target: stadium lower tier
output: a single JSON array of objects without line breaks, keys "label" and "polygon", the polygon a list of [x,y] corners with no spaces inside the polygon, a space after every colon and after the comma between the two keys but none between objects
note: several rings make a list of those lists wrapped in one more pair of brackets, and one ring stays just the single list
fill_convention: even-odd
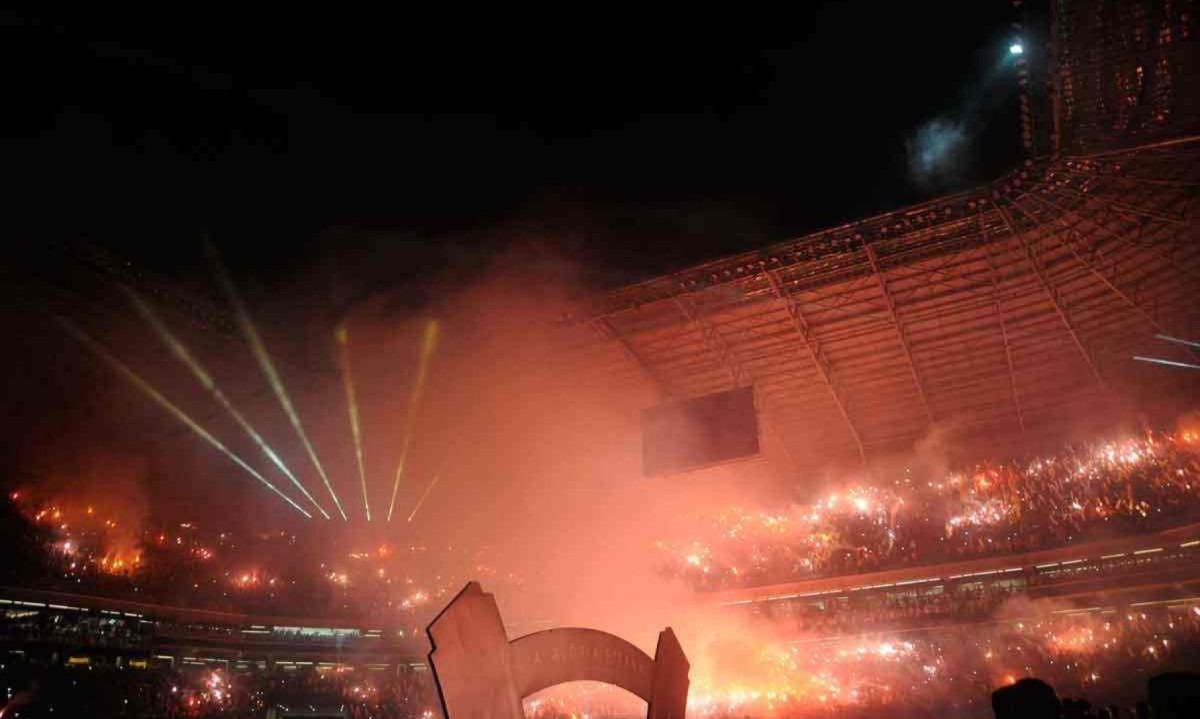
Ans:
[{"label": "stadium lower tier", "polygon": [[38,661],[88,666],[133,667],[217,667],[227,670],[267,670],[311,667],[389,672],[426,670],[424,639],[415,640],[401,631],[352,626],[334,621],[269,617],[255,617],[13,587],[0,588],[0,645],[6,652]]},{"label": "stadium lower tier", "polygon": [[[890,716],[922,716],[942,711],[965,717],[990,717],[989,692],[1026,676],[1046,678],[1066,696],[1086,696],[1094,702],[1127,706],[1144,696],[1146,678],[1163,670],[1200,667],[1200,527],[1190,526],[1154,534],[1079,545],[1055,550],[700,596],[714,601],[712,636],[680,634],[693,665],[689,717],[873,716],[886,707]],[[423,637],[331,620],[242,615],[13,587],[0,588],[2,670],[12,702],[29,700],[20,717],[76,715],[75,697],[98,694],[84,706],[109,706],[114,686],[132,703],[100,716],[261,716],[431,717],[438,711]],[[644,716],[645,707],[619,690],[562,685],[526,699],[526,714],[541,719],[572,716],[613,717]]]},{"label": "stadium lower tier", "polygon": [[[1200,603],[1182,599],[1126,607],[1098,606],[909,631],[833,637],[765,638],[750,632],[726,640],[694,657],[688,715],[705,719],[823,717],[926,717],[941,713],[969,719],[991,717],[990,692],[1031,676],[1047,680],[1065,697],[1086,697],[1095,705],[1121,708],[1104,716],[1133,716],[1132,705],[1144,697],[1149,677],[1200,662]],[[141,717],[352,717],[356,719],[432,719],[439,714],[431,673],[414,667],[378,668],[335,665],[195,659],[179,663],[130,659],[133,653],[66,650],[58,656],[42,656],[11,649],[0,665],[0,679],[7,691],[3,717],[51,718],[64,716]],[[525,698],[526,716],[538,719],[590,716],[596,719],[645,716],[645,704],[621,690],[601,685],[565,684]]]},{"label": "stadium lower tier", "polygon": [[1200,525],[1190,525],[1158,533],[1095,542],[1052,550],[858,575],[806,581],[714,593],[713,600],[720,606],[789,626],[798,632],[832,634],[880,629],[908,628],[989,617],[1007,603],[1020,599],[1034,603],[1076,606],[1154,602],[1200,595]]},{"label": "stadium lower tier", "polygon": [[147,668],[94,665],[63,665],[11,660],[0,666],[0,677],[7,689],[7,703],[0,711],[0,716],[30,719],[56,719],[62,717],[123,717],[129,719],[251,719],[296,717],[354,719],[430,719],[438,714],[436,691],[426,674],[407,672],[392,674],[377,673],[294,671],[227,671],[217,668]]}]

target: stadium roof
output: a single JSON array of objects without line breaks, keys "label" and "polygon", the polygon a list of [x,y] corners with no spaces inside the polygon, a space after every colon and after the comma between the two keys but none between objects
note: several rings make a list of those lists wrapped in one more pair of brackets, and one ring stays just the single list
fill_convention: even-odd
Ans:
[{"label": "stadium roof", "polygon": [[1147,398],[1195,396],[1194,371],[1134,362],[1135,354],[1196,363],[1194,348],[1158,339],[1157,334],[1200,340],[1200,228],[1196,221],[1200,166],[1200,138],[1192,137],[1124,150],[1027,165],[993,184],[708,263],[593,298],[571,312],[570,324],[589,324],[605,336],[608,368],[616,350],[667,398],[691,397],[753,383],[767,444],[775,443],[800,465],[838,459],[862,462],[909,447],[936,426],[954,432],[957,441],[984,437],[993,448],[1003,439],[1027,446],[1033,438],[1060,438],[1077,417],[1146,405]]}]

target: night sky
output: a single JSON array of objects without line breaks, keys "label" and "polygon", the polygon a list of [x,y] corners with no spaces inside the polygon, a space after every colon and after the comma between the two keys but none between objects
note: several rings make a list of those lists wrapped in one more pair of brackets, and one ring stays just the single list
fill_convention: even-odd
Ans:
[{"label": "night sky", "polygon": [[[514,231],[531,232],[595,267],[595,281],[608,286],[895,207],[996,175],[1019,161],[1013,73],[1004,65],[1013,16],[1010,2],[799,4],[785,17],[690,13],[658,18],[613,10],[525,16],[436,18],[405,14],[339,17],[240,13],[233,16],[4,14],[0,47],[7,68],[4,152],[22,237],[83,236],[170,273],[187,272],[199,232],[210,232],[240,273],[298,272],[333,243],[349,254],[387,252],[402,244],[406,265],[443,265],[451,242],[460,254],[487,253]],[[911,174],[909,145],[927,123],[938,120],[960,127],[964,139],[949,162],[924,179]]]}]

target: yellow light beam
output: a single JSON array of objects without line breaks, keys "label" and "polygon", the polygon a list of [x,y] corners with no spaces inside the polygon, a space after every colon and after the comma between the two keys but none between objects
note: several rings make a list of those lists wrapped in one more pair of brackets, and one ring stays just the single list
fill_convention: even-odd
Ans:
[{"label": "yellow light beam", "polygon": [[206,241],[205,248],[214,266],[219,283],[235,311],[235,316],[240,329],[258,363],[268,380],[280,404],[305,448],[308,455],[318,474],[321,478],[343,520],[348,518],[319,458],[304,429],[299,416],[293,405],[273,362],[231,278],[221,262],[214,245]]},{"label": "yellow light beam", "polygon": [[329,519],[329,515],[295,476],[282,459],[269,445],[218,386],[213,378],[181,341],[170,330],[162,319],[142,296],[126,285],[120,285],[123,290],[137,311],[170,350],[192,373],[197,380],[228,413],[243,430],[258,446],[265,455],[317,509],[325,519]]},{"label": "yellow light beam", "polygon": [[431,319],[427,322],[423,335],[418,364],[417,376],[410,394],[400,456],[394,479],[393,489],[388,512],[387,521],[391,521],[394,511],[398,487],[404,471],[411,440],[413,425],[421,396],[425,387],[429,364],[438,342],[439,332],[439,325],[436,319]]},{"label": "yellow light beam", "polygon": [[343,323],[335,330],[335,335],[339,349],[339,357],[350,423],[353,439],[358,472],[359,474],[366,521],[371,522],[371,517],[365,471],[358,406],[349,355],[348,340],[348,330]]},{"label": "yellow light beam", "polygon": [[434,487],[440,479],[440,474],[436,474],[430,483],[423,492],[407,519],[410,524],[415,516]]},{"label": "yellow light beam", "polygon": [[311,514],[284,493],[177,406],[164,396],[131,368],[116,357],[79,327],[69,320],[56,314],[55,318],[64,329],[88,349],[104,360],[114,369],[166,410],[225,455],[240,467],[306,517],[311,518]]}]

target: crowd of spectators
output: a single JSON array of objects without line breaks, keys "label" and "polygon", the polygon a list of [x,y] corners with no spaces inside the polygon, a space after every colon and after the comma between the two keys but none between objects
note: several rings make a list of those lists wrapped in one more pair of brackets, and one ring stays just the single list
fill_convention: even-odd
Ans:
[{"label": "crowd of spectators", "polygon": [[[1149,719],[1143,699],[1147,678],[1163,672],[1200,667],[1200,611],[1183,605],[1170,609],[1159,606],[1153,611],[1116,607],[1079,614],[1051,614],[925,631],[809,640],[744,652],[735,645],[724,646],[714,661],[729,677],[716,676],[717,684],[693,680],[687,716],[705,719],[798,719],[802,717],[848,719],[888,717],[985,719],[994,716],[1006,719]],[[1025,683],[1031,677],[1042,677],[1070,697],[1088,697],[1092,704],[1078,700],[1063,703],[1050,715],[1013,713],[1003,706],[996,711],[988,697],[994,690]],[[645,716],[626,701],[624,711],[606,711],[621,697],[592,691],[560,694],[541,703],[526,716],[551,719]],[[745,661],[762,662],[748,672]]]},{"label": "crowd of spectators", "polygon": [[949,621],[956,622],[978,620],[991,616],[1006,601],[1024,589],[1014,584],[963,587],[950,591],[914,591],[907,594],[874,592],[817,601],[800,599],[775,601],[759,605],[759,612],[772,622],[776,629],[791,630],[798,634],[815,635],[834,635],[881,631],[891,631],[928,626]]},{"label": "crowd of spectators", "polygon": [[146,649],[150,647],[155,633],[155,625],[125,618],[91,614],[49,612],[44,610],[16,608],[0,612],[0,639],[16,643],[42,643],[55,646],[116,648],[121,649]]},{"label": "crowd of spectators", "polygon": [[660,565],[662,571],[701,590],[760,585],[1047,549],[1085,541],[1149,532],[1200,520],[1200,448],[1195,436],[1149,433],[1135,440],[1073,444],[1054,455],[992,464],[978,464],[963,471],[919,477],[906,470],[901,476],[853,486],[806,504],[797,504],[774,511],[750,512],[733,509],[703,518],[691,539],[660,544],[668,553]]},{"label": "crowd of spectators", "polygon": [[270,707],[304,710],[315,708],[331,712],[343,711],[353,719],[432,719],[440,714],[435,688],[428,673],[406,672],[358,676],[351,672],[261,672],[232,675],[209,669],[178,671],[167,668],[125,669],[109,666],[72,666],[11,662],[0,665],[0,679],[7,691],[7,704],[0,703],[0,716],[33,719],[60,719],[64,717],[115,717],[141,719],[261,719]]},{"label": "crowd of spectators", "polygon": [[[1147,433],[1133,440],[1070,445],[1052,456],[980,464],[951,473],[908,471],[841,488],[815,501],[770,511],[748,512],[732,508],[699,521],[691,538],[661,544],[668,551],[656,560],[663,572],[701,590],[760,585],[1052,548],[1093,539],[1138,534],[1200,519],[1200,444],[1194,436]],[[21,497],[14,491],[6,504],[6,513],[30,523],[40,535],[27,549],[41,560],[26,563],[10,582],[26,586],[255,615],[334,618],[393,617],[397,626],[417,633],[428,615],[469,578],[505,583],[510,577],[465,552],[437,555],[418,546],[357,549],[337,546],[323,536],[274,532],[240,536],[187,524],[145,531],[136,546],[115,559],[102,526],[88,530],[90,517],[68,507]]]},{"label": "crowd of spectators", "polygon": [[[154,617],[148,619],[117,616],[96,612],[19,607],[0,610],[0,640],[16,645],[34,644],[75,649],[95,647],[103,648],[148,650],[182,640],[223,641],[240,646],[263,645],[295,646],[308,645],[351,650],[392,650],[405,639],[393,633],[381,632],[368,638],[356,630],[338,632],[272,628],[247,631],[244,626],[172,621]],[[411,651],[414,645],[404,645]]]},{"label": "crowd of spectators", "polygon": [[361,547],[353,536],[267,531],[246,533],[204,528],[190,522],[139,531],[135,541],[124,528],[118,535],[110,528],[115,522],[89,506],[72,506],[65,500],[44,500],[27,489],[8,491],[0,501],[0,543],[22,560],[0,568],[0,583],[125,600],[257,616],[355,620],[387,617],[390,625],[411,632],[419,630],[430,612],[471,578],[490,577],[497,583],[505,581],[475,553],[448,549],[435,552],[422,545]]}]

